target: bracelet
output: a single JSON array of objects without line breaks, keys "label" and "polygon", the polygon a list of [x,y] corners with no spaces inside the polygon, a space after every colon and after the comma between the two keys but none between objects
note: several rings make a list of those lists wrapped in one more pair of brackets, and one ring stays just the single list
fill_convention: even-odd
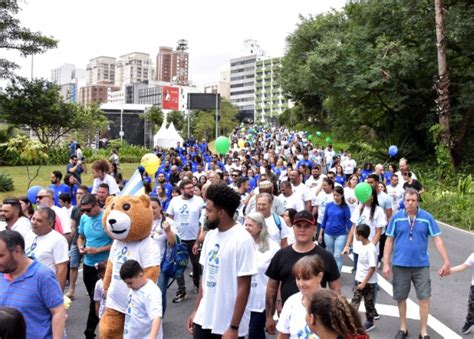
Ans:
[{"label": "bracelet", "polygon": [[228,326],[233,330],[238,331],[239,327],[240,326],[233,325]]}]

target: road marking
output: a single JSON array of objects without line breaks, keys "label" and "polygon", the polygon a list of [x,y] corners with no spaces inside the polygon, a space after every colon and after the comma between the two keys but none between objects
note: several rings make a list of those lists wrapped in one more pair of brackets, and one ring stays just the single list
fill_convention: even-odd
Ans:
[{"label": "road marking", "polygon": [[[444,338],[457,339],[462,339],[462,337],[445,325],[440,321],[436,318],[430,314],[428,317],[428,326],[430,327]],[[407,319],[419,320],[419,306],[415,302],[408,298],[407,301]],[[398,311],[398,307],[389,305],[380,304],[376,304],[377,310],[380,314],[397,317],[399,316]],[[393,288],[389,281],[388,281],[381,275],[377,272],[378,285],[387,293],[393,298]],[[343,266],[341,271],[344,273],[351,273],[352,267],[347,266]],[[353,260],[353,256],[349,255],[350,259]],[[360,310],[364,309],[365,312],[365,308],[361,308]]]},{"label": "road marking", "polygon": [[472,235],[474,235],[474,233],[471,231],[466,230],[459,228],[456,227],[440,221],[438,220],[436,220],[437,223],[450,228],[455,230],[459,231]]}]

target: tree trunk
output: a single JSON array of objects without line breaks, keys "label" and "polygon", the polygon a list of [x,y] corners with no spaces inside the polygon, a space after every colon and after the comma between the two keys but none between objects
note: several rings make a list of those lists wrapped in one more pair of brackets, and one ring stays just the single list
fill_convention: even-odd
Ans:
[{"label": "tree trunk", "polygon": [[452,152],[453,148],[451,139],[450,124],[451,109],[449,99],[449,77],[446,59],[446,39],[444,20],[444,9],[443,0],[434,0],[435,8],[435,16],[437,45],[438,67],[438,73],[435,84],[436,89],[438,96],[436,101],[437,107],[437,113],[439,117],[439,123],[441,127],[440,144],[446,147],[449,151],[452,160]]}]

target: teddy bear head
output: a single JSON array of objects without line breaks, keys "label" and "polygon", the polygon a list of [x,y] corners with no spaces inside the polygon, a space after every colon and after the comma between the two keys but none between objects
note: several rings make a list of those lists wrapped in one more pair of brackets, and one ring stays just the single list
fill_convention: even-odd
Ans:
[{"label": "teddy bear head", "polygon": [[120,196],[116,197],[112,196],[108,197],[106,201],[106,209],[103,216],[103,225],[106,232],[111,238],[123,241],[137,241],[145,238],[150,235],[153,221],[153,214],[151,206],[150,199],[147,195],[142,195],[138,196]]}]

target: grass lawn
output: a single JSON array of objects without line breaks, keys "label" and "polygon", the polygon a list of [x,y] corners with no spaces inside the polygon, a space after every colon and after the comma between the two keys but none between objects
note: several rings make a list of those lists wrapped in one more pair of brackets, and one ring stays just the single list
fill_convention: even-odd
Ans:
[{"label": "grass lawn", "polygon": [[[7,197],[26,195],[28,182],[28,178],[27,171],[25,166],[14,166],[12,167],[0,167],[0,172],[9,174],[14,181],[14,191],[6,192],[0,192],[0,201]],[[44,187],[50,186],[50,176],[53,170],[59,170],[65,175],[66,169],[66,165],[62,166],[58,165],[49,165],[47,166],[41,166],[38,177],[32,182],[31,186],[38,185]],[[123,177],[129,179],[139,164],[125,163],[121,165],[121,170]],[[88,164],[88,174],[82,173],[82,179],[84,185],[91,186],[93,182],[90,169],[90,165]],[[30,175],[35,174],[38,166],[32,166],[30,169]]]}]

